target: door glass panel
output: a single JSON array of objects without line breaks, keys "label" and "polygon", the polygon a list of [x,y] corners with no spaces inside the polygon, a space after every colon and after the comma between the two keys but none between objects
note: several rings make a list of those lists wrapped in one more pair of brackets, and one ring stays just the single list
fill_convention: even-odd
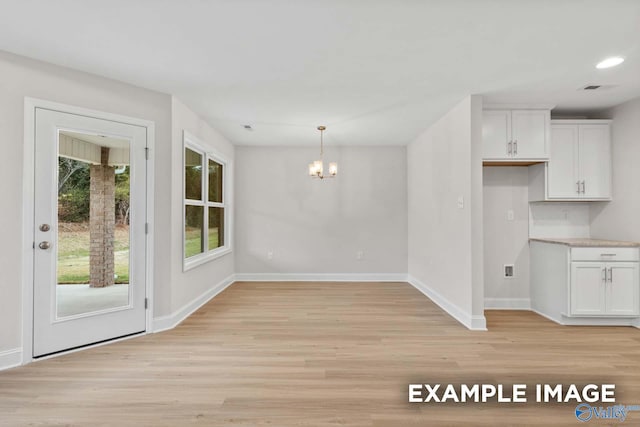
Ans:
[{"label": "door glass panel", "polygon": [[58,142],[58,220],[57,235],[56,318],[62,318],[129,306],[130,238],[130,181],[129,142],[122,139],[60,130]]}]

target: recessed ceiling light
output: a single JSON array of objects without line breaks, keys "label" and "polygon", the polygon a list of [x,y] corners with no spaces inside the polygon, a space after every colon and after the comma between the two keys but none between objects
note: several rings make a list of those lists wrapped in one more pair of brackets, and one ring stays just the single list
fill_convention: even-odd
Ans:
[{"label": "recessed ceiling light", "polygon": [[618,65],[624,62],[624,58],[620,57],[611,57],[599,62],[596,66],[596,68],[600,69],[604,69],[613,67]]}]

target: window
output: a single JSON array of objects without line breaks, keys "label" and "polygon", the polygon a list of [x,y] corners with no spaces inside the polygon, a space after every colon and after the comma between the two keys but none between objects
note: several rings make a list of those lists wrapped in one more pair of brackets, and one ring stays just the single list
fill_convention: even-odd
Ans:
[{"label": "window", "polygon": [[227,180],[229,164],[223,157],[204,148],[203,144],[194,137],[185,131],[184,136],[184,269],[187,270],[231,251],[229,229],[228,185]]}]

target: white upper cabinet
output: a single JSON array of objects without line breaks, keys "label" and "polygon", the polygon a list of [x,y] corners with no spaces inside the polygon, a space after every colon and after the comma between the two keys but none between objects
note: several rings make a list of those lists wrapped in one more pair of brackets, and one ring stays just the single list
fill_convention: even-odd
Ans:
[{"label": "white upper cabinet", "polygon": [[578,169],[578,127],[569,125],[555,126],[551,125],[551,137],[550,156],[547,173],[548,191],[548,197],[564,199],[577,197],[580,193]]},{"label": "white upper cabinet", "polygon": [[518,159],[547,160],[549,156],[548,150],[550,111],[546,110],[512,110],[512,134],[514,150],[514,158]]},{"label": "white upper cabinet", "polygon": [[551,127],[551,153],[547,168],[546,178],[547,200],[607,200],[611,198],[611,155],[609,121],[594,120],[553,120]]},{"label": "white upper cabinet", "polygon": [[490,159],[511,158],[511,153],[512,147],[510,146],[511,138],[511,111],[507,110],[484,110],[483,115],[483,158]]},{"label": "white upper cabinet", "polygon": [[483,157],[484,161],[507,162],[527,162],[546,161],[548,157],[550,110],[546,109],[484,109],[483,114]]},{"label": "white upper cabinet", "polygon": [[610,131],[608,123],[601,125],[579,125],[579,156],[578,167],[582,188],[582,197],[591,199],[611,197],[611,162]]}]

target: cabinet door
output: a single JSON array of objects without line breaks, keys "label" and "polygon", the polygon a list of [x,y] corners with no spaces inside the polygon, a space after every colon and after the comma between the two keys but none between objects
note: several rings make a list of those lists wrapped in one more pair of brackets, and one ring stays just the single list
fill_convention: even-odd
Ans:
[{"label": "cabinet door", "polygon": [[593,125],[579,125],[579,170],[580,180],[584,181],[582,198],[611,198],[611,159],[609,129],[609,125],[595,124]]},{"label": "cabinet door", "polygon": [[571,269],[570,298],[571,305],[570,309],[571,315],[579,316],[582,315],[601,315],[605,314],[605,264],[598,262],[571,262]]},{"label": "cabinet door", "polygon": [[550,156],[547,168],[547,197],[551,199],[555,198],[559,198],[563,199],[580,197],[578,182],[578,125],[551,125],[551,133]]},{"label": "cabinet door", "polygon": [[509,142],[511,141],[511,112],[508,110],[485,110],[483,113],[483,159],[511,159]]},{"label": "cabinet door", "polygon": [[534,159],[547,160],[549,154],[547,149],[548,143],[548,132],[550,120],[550,112],[547,110],[512,110],[512,137],[514,144],[514,158],[519,159]]},{"label": "cabinet door", "polygon": [[607,286],[606,299],[606,308],[607,314],[612,315],[631,316],[639,314],[639,293],[640,283],[638,273],[639,270],[638,263],[632,263],[619,262],[615,263],[610,263],[605,266],[609,269],[609,281]]}]

